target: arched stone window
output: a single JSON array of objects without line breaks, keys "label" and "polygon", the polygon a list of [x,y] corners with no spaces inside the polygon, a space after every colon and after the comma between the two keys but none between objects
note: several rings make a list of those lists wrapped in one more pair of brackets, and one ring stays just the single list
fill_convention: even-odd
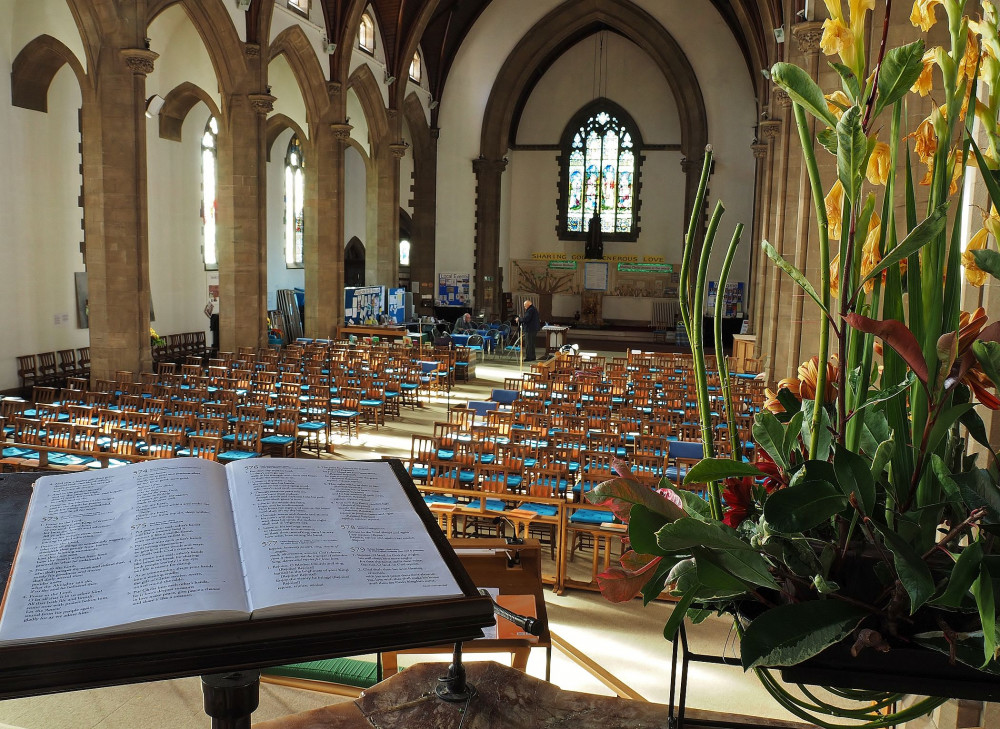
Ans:
[{"label": "arched stone window", "polygon": [[626,110],[602,97],[587,105],[572,118],[562,135],[560,162],[559,236],[568,240],[586,240],[590,220],[595,214],[599,216],[603,241],[636,241],[639,233],[638,223],[641,153],[642,142],[638,128]]},{"label": "arched stone window", "polygon": [[399,263],[400,267],[408,267],[410,264],[410,260],[411,244],[409,240],[404,239],[399,242]]},{"label": "arched stone window", "polygon": [[203,223],[203,256],[206,269],[213,270],[218,269],[218,259],[216,235],[217,195],[217,171],[218,123],[215,117],[211,117],[207,122],[201,143],[202,151],[202,192],[201,215]]},{"label": "arched stone window", "polygon": [[287,7],[299,13],[307,18],[309,17],[310,7],[310,0],[287,0]]},{"label": "arched stone window", "polygon": [[422,61],[419,52],[414,53],[409,69],[409,78],[416,83],[420,85],[422,78]]},{"label": "arched stone window", "polygon": [[358,37],[358,43],[360,49],[370,54],[374,54],[375,48],[375,29],[373,20],[370,13],[366,12],[362,14]]},{"label": "arched stone window", "polygon": [[304,161],[301,143],[297,135],[293,135],[288,146],[285,159],[285,209],[284,213],[285,229],[285,252],[286,266],[290,268],[302,268],[304,259]]}]

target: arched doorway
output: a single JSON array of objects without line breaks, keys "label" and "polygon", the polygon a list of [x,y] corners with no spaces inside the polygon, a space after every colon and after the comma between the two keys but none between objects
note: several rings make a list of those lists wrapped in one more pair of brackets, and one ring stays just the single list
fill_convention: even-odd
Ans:
[{"label": "arched doorway", "polygon": [[348,243],[345,249],[344,262],[345,286],[365,286],[365,249],[364,245],[356,235]]}]

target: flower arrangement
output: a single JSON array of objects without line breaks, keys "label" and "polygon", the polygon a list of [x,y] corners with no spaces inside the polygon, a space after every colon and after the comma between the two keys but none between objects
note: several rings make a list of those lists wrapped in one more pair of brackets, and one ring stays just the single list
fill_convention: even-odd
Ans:
[{"label": "flower arrangement", "polygon": [[[776,63],[769,77],[790,96],[812,193],[821,266],[818,288],[764,240],[762,249],[812,300],[822,315],[817,354],[776,387],[754,420],[752,445],[739,442],[724,360],[719,356],[721,393],[714,402],[708,385],[701,328],[693,323],[705,299],[707,266],[724,208],[719,202],[711,216],[697,263],[694,259],[696,221],[701,219],[711,157],[709,149],[689,228],[681,274],[681,316],[691,338],[705,458],[686,473],[683,489],[662,482],[658,493],[638,484],[625,469],[587,496],[627,521],[630,550],[599,581],[609,599],[654,598],[665,591],[679,600],[663,632],[671,640],[686,616],[697,621],[714,612],[734,615],[744,669],[754,670],[770,693],[793,714],[826,728],[837,715],[880,728],[929,711],[946,699],[930,697],[895,715],[883,715],[899,696],[839,691],[839,698],[865,698],[864,707],[847,709],[791,694],[771,674],[768,668],[800,664],[839,642],[848,641],[852,655],[920,645],[990,674],[1000,675],[996,593],[1000,586],[1000,483],[998,458],[979,414],[1000,407],[1000,322],[988,323],[985,311],[961,312],[962,275],[972,287],[1000,274],[1000,254],[988,242],[1000,232],[1000,43],[995,6],[983,0],[979,20],[969,19],[958,0],[915,0],[910,22],[926,33],[942,7],[948,23],[949,46],[925,49],[924,39],[886,50],[890,0],[875,64],[866,59],[865,27],[875,0],[825,0],[828,11],[821,44],[840,80],[840,88],[826,94],[806,71],[790,63]],[[981,229],[962,251],[963,182],[969,165],[978,169],[991,199]],[[732,458],[716,458],[709,412],[725,409]],[[903,128],[904,105],[933,97],[934,109],[912,132]],[[836,181],[823,185],[816,156],[828,153],[836,158]],[[722,288],[742,232],[737,225],[720,278]],[[985,140],[982,150],[971,134],[977,117]],[[926,211],[918,212],[917,190],[926,185]],[[969,441],[981,443],[983,456],[970,455]],[[721,331],[716,330],[716,352],[721,352]]]},{"label": "flower arrangement", "polygon": [[150,344],[152,348],[160,347],[164,347],[167,343],[165,338],[158,335],[154,328],[150,325],[149,332],[150,340]]}]

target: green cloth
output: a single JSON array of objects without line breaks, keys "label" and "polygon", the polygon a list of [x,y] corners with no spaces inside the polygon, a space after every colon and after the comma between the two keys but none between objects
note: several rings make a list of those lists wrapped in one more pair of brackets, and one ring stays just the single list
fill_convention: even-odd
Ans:
[{"label": "green cloth", "polygon": [[262,673],[273,675],[335,683],[363,688],[369,688],[377,683],[377,664],[373,661],[366,661],[349,658],[336,658],[272,667],[263,670]]}]

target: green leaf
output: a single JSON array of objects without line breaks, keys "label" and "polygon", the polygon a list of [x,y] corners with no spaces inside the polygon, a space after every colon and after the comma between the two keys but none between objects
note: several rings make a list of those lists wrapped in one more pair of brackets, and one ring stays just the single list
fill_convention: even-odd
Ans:
[{"label": "green leaf", "polygon": [[658,548],[656,534],[661,527],[668,522],[663,516],[654,513],[644,506],[639,504],[635,504],[631,506],[628,527],[629,540],[633,549],[642,554],[665,556],[668,551]]},{"label": "green leaf", "polygon": [[894,440],[885,440],[877,448],[873,458],[873,463],[871,471],[873,478],[877,480],[881,477],[891,459],[895,446]]},{"label": "green leaf", "polygon": [[696,596],[695,591],[690,591],[683,594],[678,601],[673,607],[670,616],[665,624],[663,633],[666,640],[673,641],[674,638],[684,619],[686,612],[693,602]]},{"label": "green leaf", "polygon": [[782,445],[782,449],[784,453],[789,454],[798,449],[798,439],[800,435],[804,418],[804,414],[801,410],[794,414],[786,427],[785,433]]},{"label": "green leaf", "polygon": [[586,497],[592,504],[608,506],[621,519],[628,520],[631,504],[640,504],[669,520],[674,520],[686,516],[682,510],[671,501],[647,486],[632,479],[616,478],[598,485],[586,493]]},{"label": "green leaf", "polygon": [[663,559],[658,565],[654,574],[642,587],[640,591],[643,598],[643,605],[647,605],[658,597],[664,590],[667,578],[675,564],[667,559]]},{"label": "green leaf", "polygon": [[710,562],[726,573],[744,582],[778,590],[779,586],[771,574],[767,560],[759,553],[747,551],[735,551],[729,552],[719,551],[697,550],[700,572],[706,561]]},{"label": "green leaf", "polygon": [[886,545],[893,554],[893,561],[900,580],[910,599],[910,614],[912,615],[935,593],[935,584],[929,568],[918,553],[904,540],[897,534],[889,529],[883,529],[876,527],[882,535]]},{"label": "green leaf", "polygon": [[963,499],[969,510],[985,508],[987,512],[984,522],[996,524],[1000,521],[1000,489],[985,469],[974,469],[971,471],[953,475],[952,479],[958,484]]},{"label": "green leaf", "polygon": [[848,506],[848,500],[839,489],[830,483],[822,481],[808,481],[798,485],[779,490],[768,497],[764,504],[764,516],[768,523],[774,530],[785,533],[803,532],[822,523]]},{"label": "green leaf", "polygon": [[996,204],[1000,204],[1000,184],[995,175],[995,171],[991,170],[987,162],[983,156],[976,142],[968,133],[966,137],[976,157],[981,176],[985,183],[992,201]]},{"label": "green leaf", "polygon": [[705,521],[712,519],[711,506],[708,501],[692,491],[677,488],[671,485],[665,487],[679,496],[684,506],[684,511],[693,518]]},{"label": "green leaf", "polygon": [[767,475],[751,464],[740,461],[720,458],[709,458],[702,460],[689,469],[684,479],[684,485],[707,483],[733,477],[759,477]]},{"label": "green leaf", "polygon": [[817,139],[824,148],[833,155],[837,155],[838,151],[838,145],[836,133],[834,129],[825,128],[817,134]]},{"label": "green leaf", "polygon": [[840,587],[837,583],[825,580],[822,575],[816,574],[813,579],[813,585],[819,594],[829,594],[839,591]]},{"label": "green leaf", "polygon": [[890,387],[873,392],[867,394],[865,402],[861,404],[857,407],[855,412],[860,411],[873,405],[884,402],[898,396],[909,389],[912,385],[915,379],[913,372],[908,372],[906,378],[901,382]]},{"label": "green leaf", "polygon": [[823,312],[829,316],[829,313],[815,289],[802,272],[783,258],[771,244],[764,239],[761,244],[764,251],[769,258],[810,296]]},{"label": "green leaf", "polygon": [[[828,458],[833,444],[832,422],[825,407],[821,413],[820,434],[816,452],[810,455],[815,459],[824,460]],[[815,401],[807,400],[802,403],[803,419],[800,430],[800,435],[804,443],[811,443],[812,430]]]},{"label": "green leaf", "polygon": [[935,451],[941,440],[951,427],[967,412],[975,407],[971,402],[950,407],[940,413],[927,439],[926,448],[928,452]]},{"label": "green leaf", "polygon": [[835,452],[834,465],[838,484],[845,496],[849,498],[850,494],[854,493],[864,515],[868,516],[872,514],[875,504],[875,485],[868,462],[864,458],[837,443]]},{"label": "green leaf", "polygon": [[844,188],[846,199],[853,202],[857,199],[864,170],[868,155],[868,140],[862,127],[861,110],[859,106],[853,106],[844,112],[837,124],[838,154],[838,177]]},{"label": "green leaf", "polygon": [[996,657],[997,648],[996,635],[996,615],[995,602],[992,579],[989,570],[984,564],[980,564],[979,576],[972,585],[972,591],[978,607],[984,635],[984,666]]},{"label": "green leaf", "polygon": [[995,278],[1000,279],[1000,253],[989,249],[984,249],[980,250],[975,250],[971,251],[976,264],[979,268],[993,276]]},{"label": "green leaf", "polygon": [[962,551],[954,565],[944,593],[930,603],[944,607],[958,608],[962,607],[963,602],[969,594],[974,582],[979,575],[983,552],[981,543],[976,541]]},{"label": "green leaf", "polygon": [[853,102],[857,102],[861,95],[858,80],[854,72],[848,66],[835,62],[831,62],[830,65],[842,78],[844,89]]},{"label": "green leaf", "polygon": [[656,533],[656,543],[659,549],[668,553],[686,551],[694,547],[704,547],[731,550],[739,550],[756,551],[746,542],[739,538],[735,530],[721,522],[707,523],[688,517],[663,525]]},{"label": "green leaf", "polygon": [[805,70],[793,64],[787,63],[775,63],[771,70],[771,80],[786,91],[793,102],[797,103],[807,111],[826,123],[830,127],[837,127],[837,119],[829,109],[825,98],[821,89]]},{"label": "green leaf", "polygon": [[993,451],[993,447],[989,440],[983,420],[977,411],[973,409],[964,414],[958,421],[965,426],[969,433],[977,442]]},{"label": "green leaf", "polygon": [[919,77],[923,67],[922,57],[924,52],[924,43],[922,39],[910,44],[891,49],[885,55],[879,73],[877,94],[873,118],[878,116],[884,109],[892,105],[906,94]]},{"label": "green leaf", "polygon": [[972,350],[980,364],[984,373],[990,378],[995,385],[1000,385],[1000,343],[991,341],[990,342],[978,340],[972,344]]},{"label": "green leaf", "polygon": [[767,410],[763,410],[755,416],[755,421],[752,427],[752,434],[754,442],[766,451],[780,468],[787,469],[789,465],[787,456],[782,449],[784,438],[784,428],[774,415]]},{"label": "green leaf", "polygon": [[862,279],[857,288],[861,288],[865,282],[881,275],[881,272],[920,250],[923,246],[935,239],[943,232],[946,223],[948,203],[946,202],[939,206],[925,219],[912,229],[908,235],[894,248],[888,252],[878,265]]},{"label": "green leaf", "polygon": [[868,613],[863,609],[843,601],[829,599],[786,604],[767,610],[751,622],[745,632],[741,642],[741,659],[745,671],[761,666],[785,666],[799,664],[847,636]]}]

